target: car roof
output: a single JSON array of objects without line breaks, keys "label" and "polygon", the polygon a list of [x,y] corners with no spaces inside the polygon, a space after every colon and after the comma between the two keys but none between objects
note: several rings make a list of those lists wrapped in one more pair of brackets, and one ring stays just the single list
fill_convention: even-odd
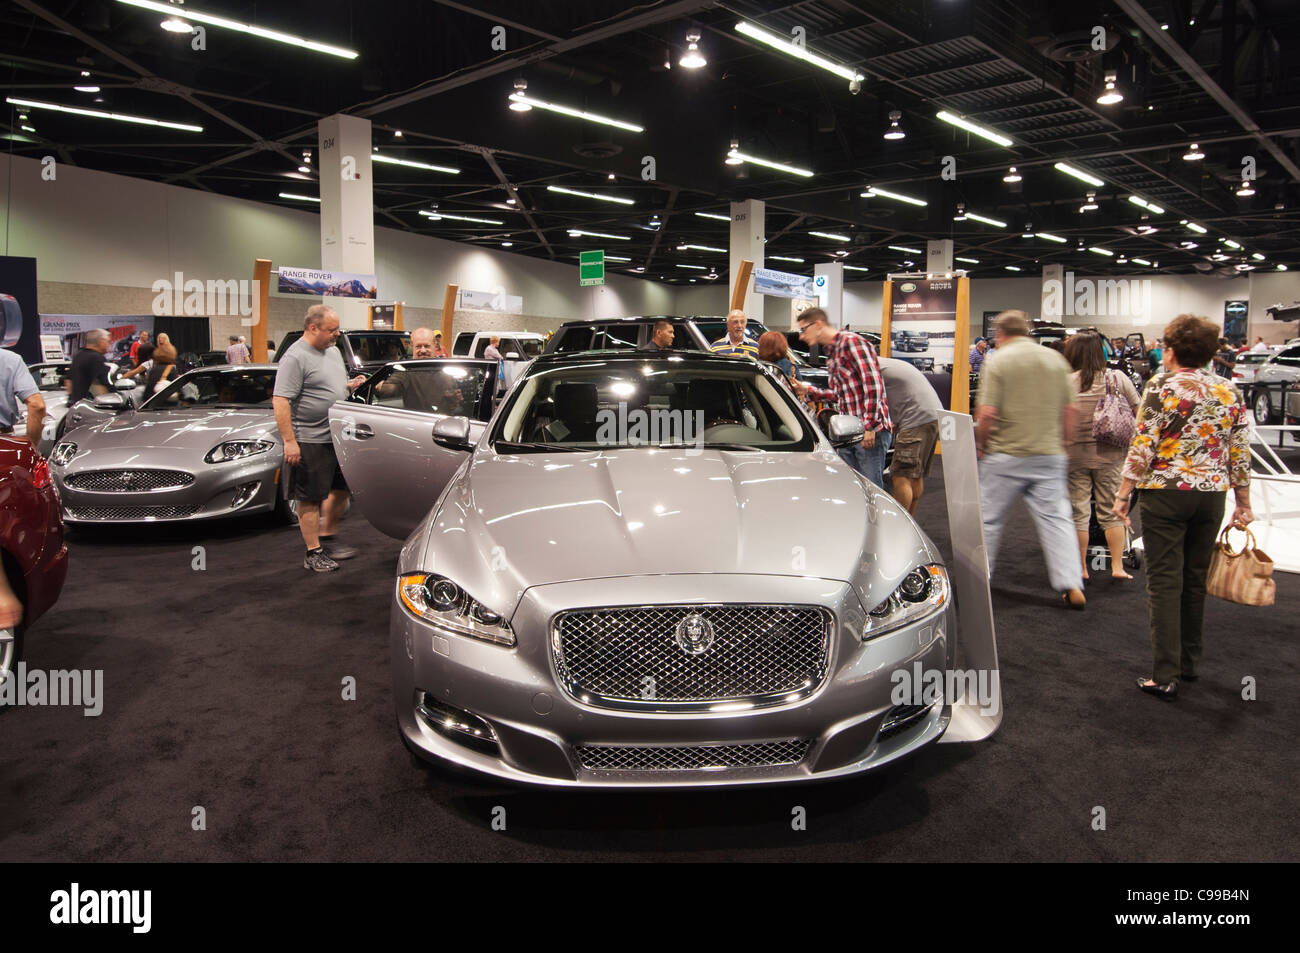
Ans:
[{"label": "car roof", "polygon": [[550,353],[534,358],[533,366],[549,366],[559,364],[583,364],[622,361],[643,363],[647,361],[664,360],[675,357],[680,360],[688,360],[694,363],[705,363],[732,366],[745,359],[707,351],[682,348],[676,348],[665,351],[638,350],[594,350]]},{"label": "car roof", "polygon": [[[726,320],[726,315],[659,315],[624,316],[620,317],[581,319],[577,319],[563,323],[559,328],[582,327],[607,324],[634,323],[643,323],[651,321],[664,320],[675,324],[699,321],[708,321],[713,322]],[[748,318],[752,323],[763,324],[759,318]]]}]

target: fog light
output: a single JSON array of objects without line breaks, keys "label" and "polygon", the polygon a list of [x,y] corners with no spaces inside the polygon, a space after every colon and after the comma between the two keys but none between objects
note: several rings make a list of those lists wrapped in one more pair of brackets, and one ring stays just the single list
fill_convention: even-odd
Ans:
[{"label": "fog light", "polygon": [[467,711],[444,704],[428,693],[419,692],[416,712],[428,726],[441,735],[480,752],[495,755],[500,753],[497,737],[490,724],[483,719]]},{"label": "fog light", "polygon": [[241,484],[236,489],[234,497],[231,503],[231,508],[236,509],[240,508],[248,504],[256,494],[260,486],[260,481],[257,481],[249,483]]}]

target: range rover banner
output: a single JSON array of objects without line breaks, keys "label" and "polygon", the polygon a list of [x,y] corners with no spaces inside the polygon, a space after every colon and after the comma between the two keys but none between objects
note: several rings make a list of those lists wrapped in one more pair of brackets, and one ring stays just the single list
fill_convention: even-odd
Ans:
[{"label": "range rover banner", "polygon": [[373,299],[377,298],[376,276],[372,274],[359,274],[285,267],[281,266],[278,271],[277,292],[284,294],[298,294]]},{"label": "range rover banner", "polygon": [[958,278],[907,278],[891,280],[889,346],[890,356],[909,361],[924,371],[950,371],[954,362],[954,345],[956,325]]}]

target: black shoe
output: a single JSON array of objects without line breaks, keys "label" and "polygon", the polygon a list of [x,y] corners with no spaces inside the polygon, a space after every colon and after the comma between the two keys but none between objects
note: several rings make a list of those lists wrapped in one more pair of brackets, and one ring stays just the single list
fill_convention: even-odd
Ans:
[{"label": "black shoe", "polygon": [[320,543],[326,555],[333,560],[343,560],[351,558],[358,554],[359,550],[355,548],[336,541],[333,537],[321,537]]},{"label": "black shoe", "polygon": [[1163,684],[1146,684],[1148,679],[1139,677],[1136,681],[1137,685],[1142,691],[1156,696],[1166,701],[1174,701],[1177,697],[1177,681],[1173,681]]},{"label": "black shoe", "polygon": [[330,572],[339,569],[339,564],[321,550],[307,552],[304,559],[304,568],[319,573]]}]

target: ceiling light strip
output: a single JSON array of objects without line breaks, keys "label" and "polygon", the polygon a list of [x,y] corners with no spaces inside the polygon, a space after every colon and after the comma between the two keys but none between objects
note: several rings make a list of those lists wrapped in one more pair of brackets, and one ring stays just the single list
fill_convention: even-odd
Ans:
[{"label": "ceiling light strip", "polygon": [[937,118],[1004,147],[1009,147],[1013,144],[1011,139],[995,131],[964,119],[946,110],[942,110],[935,114]]},{"label": "ceiling light strip", "polygon": [[356,59],[359,55],[356,51],[241,22],[217,15],[199,12],[187,6],[174,5],[153,0],[118,0],[120,3],[164,14],[170,17],[178,16],[187,21],[194,21],[233,30],[261,38],[347,59]]},{"label": "ceiling light strip", "polygon": [[1058,162],[1054,164],[1054,168],[1064,173],[1072,176],[1097,188],[1102,188],[1105,184],[1102,180],[1082,170],[1063,162]]},{"label": "ceiling light strip", "polygon": [[633,132],[640,133],[644,131],[644,127],[635,124],[589,112],[545,101],[520,93],[513,93],[508,96],[509,100],[591,122],[607,125]]},{"label": "ceiling light strip", "polygon": [[732,149],[727,152],[727,157],[738,159],[744,162],[748,162],[776,170],[807,178],[814,176],[813,171],[757,157]]},{"label": "ceiling light strip", "polygon": [[927,201],[898,193],[874,186],[868,186],[866,191],[861,193],[861,197],[872,197],[879,196],[907,203],[915,206],[924,207],[927,205]]},{"label": "ceiling light strip", "polygon": [[630,206],[634,204],[634,200],[619,196],[592,193],[549,184],[547,191],[568,195],[587,198],[614,203]]},{"label": "ceiling light strip", "polygon": [[143,125],[200,133],[205,130],[202,126],[172,122],[120,113],[66,106],[58,104],[11,97],[7,97],[6,102],[13,105],[42,109],[95,118],[100,118]]},{"label": "ceiling light strip", "polygon": [[371,155],[372,162],[395,165],[449,174],[460,174],[461,170],[459,169],[399,158],[376,152]]},{"label": "ceiling light strip", "polygon": [[781,36],[773,34],[747,21],[741,21],[734,26],[737,32],[763,43],[789,56],[819,67],[852,83],[860,83],[865,77],[859,72],[851,68],[834,62],[823,56],[798,45]]}]

